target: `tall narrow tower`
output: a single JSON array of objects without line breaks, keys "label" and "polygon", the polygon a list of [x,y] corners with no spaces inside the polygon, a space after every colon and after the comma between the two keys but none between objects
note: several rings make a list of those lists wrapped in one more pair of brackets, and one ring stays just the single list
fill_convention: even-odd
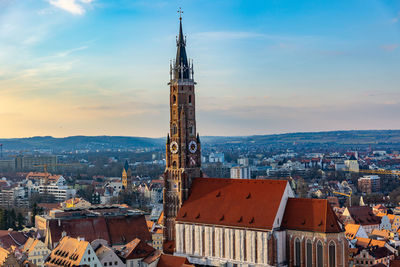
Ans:
[{"label": "tall narrow tower", "polygon": [[167,137],[166,148],[166,169],[164,173],[165,186],[164,189],[164,243],[175,240],[175,219],[178,211],[182,204],[188,197],[191,184],[193,178],[202,176],[201,168],[201,161],[200,140],[199,136],[196,132],[195,105],[195,87],[193,67],[193,63],[189,62],[186,52],[186,42],[182,28],[182,19],[180,16],[179,34],[177,41],[177,52],[175,61],[170,66],[170,132]]}]

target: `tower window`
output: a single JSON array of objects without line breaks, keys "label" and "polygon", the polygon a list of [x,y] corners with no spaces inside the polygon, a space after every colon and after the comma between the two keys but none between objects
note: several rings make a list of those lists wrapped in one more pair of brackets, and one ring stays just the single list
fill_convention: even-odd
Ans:
[{"label": "tower window", "polygon": [[190,94],[188,98],[188,103],[191,104],[192,102],[192,96]]},{"label": "tower window", "polygon": [[176,100],[177,100],[175,95],[173,95],[173,104],[176,104]]},{"label": "tower window", "polygon": [[177,167],[177,162],[175,161],[173,161],[173,168],[176,169]]},{"label": "tower window", "polygon": [[172,127],[172,135],[176,135],[177,133],[177,128],[176,124],[173,124]]}]

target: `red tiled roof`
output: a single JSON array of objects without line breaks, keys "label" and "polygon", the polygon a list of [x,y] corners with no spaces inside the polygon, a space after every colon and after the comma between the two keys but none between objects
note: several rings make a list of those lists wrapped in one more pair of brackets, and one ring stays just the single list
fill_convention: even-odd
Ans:
[{"label": "red tiled roof", "polygon": [[283,180],[256,180],[234,179],[212,178],[195,178],[192,184],[190,196],[179,210],[176,221],[233,226],[253,228],[272,229],[277,212],[287,185],[287,181]]},{"label": "red tiled roof", "polygon": [[191,265],[187,259],[188,258],[183,257],[175,256],[164,254],[162,254],[157,264],[157,267],[177,267],[188,266],[192,266],[194,267],[194,265]]},{"label": "red tiled roof", "polygon": [[367,225],[371,225],[380,224],[381,222],[381,218],[377,216],[373,213],[372,208],[367,206],[353,206],[347,208],[352,218],[356,224]]},{"label": "red tiled roof", "polygon": [[23,246],[28,239],[28,235],[27,237],[24,233],[15,231],[9,231],[9,233],[7,234],[2,235],[0,238],[0,246],[6,249],[10,248],[12,246],[19,247]]},{"label": "red tiled roof", "polygon": [[83,237],[87,241],[91,242],[96,239],[105,239],[111,246],[125,244],[136,237],[147,242],[151,240],[151,235],[148,230],[144,215],[136,216],[97,217],[91,218],[65,219],[57,220],[49,220],[49,226],[51,234],[51,239],[53,243],[58,242],[61,238],[63,230],[68,236],[76,238],[79,237]]},{"label": "red tiled roof", "polygon": [[327,200],[325,199],[316,199],[294,198],[289,198],[286,207],[282,222],[282,227],[288,229],[317,232],[330,233],[334,233],[343,232],[338,222],[338,219]]},{"label": "red tiled roof", "polygon": [[138,238],[144,242],[148,242],[152,240],[151,234],[148,230],[144,214],[140,216],[135,216],[113,217],[106,217],[110,238],[111,244],[124,244],[136,238]]},{"label": "red tiled roof", "polygon": [[148,256],[153,253],[155,249],[146,243],[137,238],[125,245],[121,250],[122,251],[121,256],[122,257],[126,260],[144,258]]}]

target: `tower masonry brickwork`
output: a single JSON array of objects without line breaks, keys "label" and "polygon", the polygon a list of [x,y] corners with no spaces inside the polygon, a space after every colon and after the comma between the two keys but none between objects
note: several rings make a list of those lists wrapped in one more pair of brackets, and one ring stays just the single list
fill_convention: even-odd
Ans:
[{"label": "tower masonry brickwork", "polygon": [[177,52],[175,61],[170,66],[170,131],[167,137],[166,148],[166,169],[164,173],[165,186],[163,191],[164,197],[164,243],[174,242],[175,238],[175,219],[180,208],[189,195],[189,190],[193,179],[197,177],[202,177],[201,166],[201,147],[199,135],[196,131],[195,104],[195,83],[194,78],[193,63],[188,60],[186,52],[186,41],[183,34],[182,25],[182,20],[180,17],[179,34],[177,41]]}]

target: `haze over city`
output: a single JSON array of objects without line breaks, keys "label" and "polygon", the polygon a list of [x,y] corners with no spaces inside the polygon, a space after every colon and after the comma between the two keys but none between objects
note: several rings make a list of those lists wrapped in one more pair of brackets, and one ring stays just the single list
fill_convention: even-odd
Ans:
[{"label": "haze over city", "polygon": [[250,6],[247,1],[177,1],[31,0],[18,1],[0,0],[0,138],[48,135],[59,137],[74,135],[116,135],[156,137],[165,136],[169,129],[168,77],[169,63],[175,52],[175,40],[177,32],[177,7],[183,7],[184,31],[187,35],[188,57],[194,59],[194,69],[197,86],[197,130],[203,135],[243,135],[351,129],[399,129],[400,99],[399,83],[400,35],[400,1],[253,1]]}]

